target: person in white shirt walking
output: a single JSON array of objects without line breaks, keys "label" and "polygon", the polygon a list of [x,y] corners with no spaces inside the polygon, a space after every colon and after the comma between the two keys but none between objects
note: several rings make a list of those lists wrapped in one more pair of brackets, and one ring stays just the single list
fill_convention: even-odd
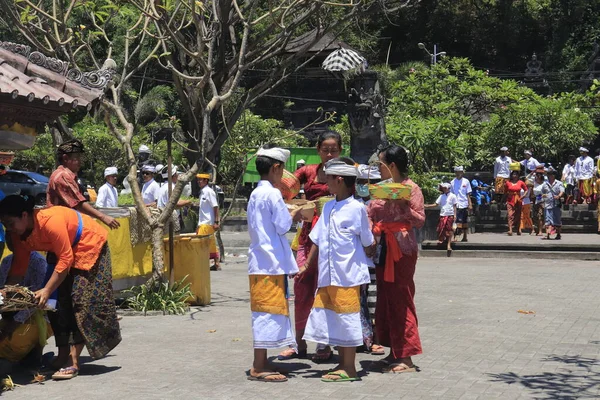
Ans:
[{"label": "person in white shirt walking", "polygon": [[496,158],[494,165],[494,172],[493,176],[495,180],[495,198],[502,197],[505,192],[505,185],[508,180],[510,176],[510,166],[512,159],[508,155],[508,148],[504,146],[500,149],[501,153],[499,157]]},{"label": "person in white shirt walking", "polygon": [[358,171],[353,160],[344,157],[328,161],[324,168],[330,193],[336,196],[334,200],[325,204],[321,216],[309,235],[313,245],[306,262],[300,269],[300,275],[310,267],[312,261],[318,256],[318,287],[303,338],[305,340],[338,347],[340,358],[339,367],[322,375],[322,382],[339,382],[359,380],[355,365],[356,348],[363,343],[362,329],[360,315],[360,286],[370,282],[369,265],[373,265],[367,254],[374,255],[375,241],[367,215],[366,208],[352,196]]},{"label": "person in white shirt walking", "polygon": [[155,167],[151,165],[144,165],[142,168],[142,176],[144,183],[142,187],[142,197],[143,201],[146,206],[155,206],[159,195],[160,187],[158,183],[154,179]]},{"label": "person in white shirt walking", "polygon": [[588,154],[589,150],[583,146],[579,149],[581,156],[576,159],[575,166],[575,178],[577,182],[577,193],[575,197],[580,204],[584,202],[590,205],[593,194],[594,161]]},{"label": "person in white shirt walking", "polygon": [[467,242],[468,230],[469,229],[468,222],[468,217],[469,213],[472,209],[472,202],[470,194],[471,194],[472,190],[469,180],[464,177],[464,166],[456,166],[454,170],[456,178],[451,181],[451,191],[457,198],[457,211],[455,219],[456,220],[457,232],[462,231],[463,237],[461,241],[463,242]]},{"label": "person in white shirt walking", "polygon": [[[168,194],[169,187],[167,178],[165,178],[165,182],[160,188],[159,195],[157,201],[157,207],[160,209],[164,209],[169,201],[169,192]],[[171,192],[173,190],[178,181],[179,176],[181,173],[178,169],[176,165],[172,167]],[[185,200],[179,199],[176,205],[176,208],[180,208],[191,204],[191,200]]]},{"label": "person in white shirt walking", "polygon": [[197,233],[199,235],[211,235],[209,252],[211,260],[214,260],[214,266],[210,268],[217,271],[221,270],[220,261],[220,255],[216,245],[215,232],[220,228],[219,211],[219,203],[215,191],[209,185],[210,174],[206,173],[198,173],[196,177],[201,190],[199,197],[200,202],[199,207],[199,219]]},{"label": "person in white shirt walking", "polygon": [[441,183],[438,187],[438,189],[441,193],[434,204],[428,204],[423,207],[428,208],[432,208],[438,206],[440,207],[440,216],[437,228],[438,238],[438,245],[443,245],[446,241],[447,245],[447,255],[451,257],[452,248],[451,246],[455,220],[455,216],[457,212],[457,206],[458,200],[455,194],[450,191],[451,187],[450,183]]},{"label": "person in white shirt walking", "polygon": [[568,156],[568,161],[563,168],[562,174],[561,181],[566,184],[565,193],[566,199],[565,204],[569,205],[573,202],[574,198],[575,174],[575,170],[574,166],[576,157],[573,155]]},{"label": "person in white shirt walking", "polygon": [[104,170],[104,175],[106,183],[100,187],[97,198],[95,203],[96,207],[105,208],[114,208],[118,207],[118,193],[116,188],[118,171],[116,167],[109,167]]},{"label": "person in white shirt walking", "polygon": [[[268,382],[285,382],[287,378],[270,365],[267,359],[267,349],[289,346],[297,352],[297,344],[293,333],[289,316],[288,289],[288,276],[298,273],[298,268],[288,241],[285,235],[290,229],[294,221],[299,220],[301,216],[297,209],[290,214],[279,190],[275,188],[281,181],[286,161],[290,154],[289,150],[277,148],[259,149],[255,162],[257,171],[262,178],[250,197],[247,210],[248,220],[248,229],[251,241],[248,253],[248,270],[250,286],[250,303],[252,314],[252,324],[254,355],[253,365],[248,376],[249,380]],[[207,181],[202,188],[207,187]]]}]

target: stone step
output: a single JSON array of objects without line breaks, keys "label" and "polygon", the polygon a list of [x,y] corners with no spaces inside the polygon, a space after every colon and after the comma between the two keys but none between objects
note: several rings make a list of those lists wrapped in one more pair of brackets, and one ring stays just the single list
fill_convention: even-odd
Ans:
[{"label": "stone step", "polygon": [[[515,250],[491,250],[487,251],[475,250],[455,250],[451,253],[453,258],[491,258],[518,259],[522,260],[527,259],[546,259],[550,260],[581,261],[600,261],[600,252],[580,252],[572,251],[568,252],[554,251]],[[447,250],[423,250],[418,254],[422,257],[447,257]],[[569,263],[569,266],[577,266],[577,263]]]},{"label": "stone step", "polygon": [[[495,223],[475,224],[475,232],[496,233],[506,232],[509,228],[505,220],[500,223]],[[564,224],[563,229],[564,233],[597,233],[597,223],[589,224],[582,225],[580,224],[574,225],[568,224]]]},{"label": "stone step", "polygon": [[[542,241],[539,243],[533,243],[515,242],[509,243],[499,240],[496,242],[456,242],[452,245],[454,250],[461,251],[478,251],[482,253],[490,251],[530,251],[542,253],[553,252],[569,253],[586,252],[594,252],[600,254],[600,243],[566,243],[563,241]],[[427,240],[422,242],[422,247],[423,251],[428,250],[444,250],[438,246],[437,241]],[[513,238],[518,239],[519,237],[513,235]]]}]

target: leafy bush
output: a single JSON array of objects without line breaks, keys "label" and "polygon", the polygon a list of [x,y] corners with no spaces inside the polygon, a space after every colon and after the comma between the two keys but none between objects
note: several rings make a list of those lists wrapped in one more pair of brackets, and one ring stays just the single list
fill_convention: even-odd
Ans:
[{"label": "leafy bush", "polygon": [[165,282],[155,282],[151,285],[142,285],[134,287],[124,292],[132,295],[127,300],[125,304],[133,310],[143,312],[145,314],[149,311],[161,311],[165,314],[184,314],[188,307],[186,301],[192,294],[190,287],[190,283],[185,284],[187,276],[180,281],[177,281],[172,284]]}]

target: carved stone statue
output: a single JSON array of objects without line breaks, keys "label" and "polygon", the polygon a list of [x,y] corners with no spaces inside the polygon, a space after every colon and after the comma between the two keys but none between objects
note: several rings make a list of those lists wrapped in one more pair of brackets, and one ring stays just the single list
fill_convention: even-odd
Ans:
[{"label": "carved stone statue", "polygon": [[371,156],[376,150],[378,145],[387,142],[385,131],[384,110],[384,98],[380,90],[377,73],[374,71],[366,70],[361,74],[356,76],[347,82],[348,102],[348,112],[351,140],[350,155],[357,163],[366,164]]}]

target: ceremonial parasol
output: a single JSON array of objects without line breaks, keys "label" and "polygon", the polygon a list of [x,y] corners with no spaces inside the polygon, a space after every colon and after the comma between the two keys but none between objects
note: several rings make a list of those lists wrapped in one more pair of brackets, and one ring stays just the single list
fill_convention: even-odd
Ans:
[{"label": "ceremonial parasol", "polygon": [[323,61],[322,68],[335,74],[336,75],[340,74],[342,78],[346,78],[350,75],[363,73],[367,67],[367,63],[366,59],[356,52],[349,49],[341,48],[334,51]]}]

